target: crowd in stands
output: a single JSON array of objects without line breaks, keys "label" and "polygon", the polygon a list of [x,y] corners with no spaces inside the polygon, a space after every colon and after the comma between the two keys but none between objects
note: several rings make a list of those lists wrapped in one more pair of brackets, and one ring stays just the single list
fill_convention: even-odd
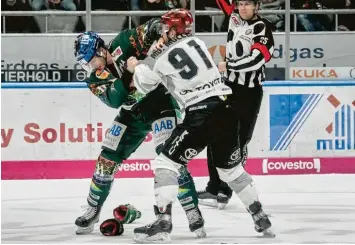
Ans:
[{"label": "crowd in stands", "polygon": [[[46,32],[55,33],[63,33],[80,32],[85,30],[85,16],[62,16],[50,15],[48,16],[10,16],[2,17],[2,21],[6,21],[1,25],[2,33],[42,33]],[[190,8],[190,0],[92,0],[92,10],[116,11],[139,10],[165,10],[173,8]],[[68,11],[85,10],[85,0],[2,0],[1,11],[39,11],[43,10]],[[294,23],[295,18],[291,18],[291,31],[335,31],[335,14],[322,15],[302,14],[297,14],[296,19],[297,23]],[[291,0],[291,8],[296,9],[355,9],[355,0]],[[92,31],[113,33],[129,27],[129,21],[128,16],[118,15],[120,16],[92,16]],[[339,15],[337,29],[340,31],[355,31],[355,14],[349,14],[345,15]],[[212,20],[211,16],[197,16],[195,24],[196,32],[211,32],[212,28]],[[284,9],[285,0],[261,0],[261,9],[270,10],[275,10]],[[274,31],[284,31],[284,15],[263,15],[274,26]],[[195,6],[197,10],[218,10],[216,0],[195,0]],[[226,32],[228,24],[228,17],[222,16],[216,16],[214,19],[214,28],[215,32]],[[132,16],[131,26],[134,27],[148,20],[152,16]],[[294,30],[294,26],[298,27]]]}]

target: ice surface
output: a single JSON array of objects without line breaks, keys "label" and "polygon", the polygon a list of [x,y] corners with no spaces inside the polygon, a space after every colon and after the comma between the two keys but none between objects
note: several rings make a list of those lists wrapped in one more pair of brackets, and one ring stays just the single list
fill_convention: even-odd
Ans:
[{"label": "ice surface", "polygon": [[[272,215],[273,228],[278,237],[274,239],[259,238],[253,227],[253,221],[235,194],[225,210],[218,210],[208,207],[201,207],[206,222],[207,238],[203,239],[196,239],[194,234],[190,233],[185,215],[178,202],[175,202],[173,209],[173,223],[174,227],[172,235],[173,243],[306,243],[355,243],[355,175],[305,175],[303,176],[256,176],[255,180],[266,212]],[[95,244],[114,243],[118,244],[127,243],[132,243],[132,232],[135,227],[144,225],[153,221],[154,217],[152,206],[154,204],[152,179],[116,179],[114,186],[103,210],[100,221],[111,218],[113,208],[120,204],[131,203],[142,211],[142,218],[132,224],[124,226],[125,231],[123,235],[118,237],[104,237],[99,231],[97,226],[92,234],[79,236],[75,235],[75,229],[74,220],[82,214],[81,205],[86,204],[86,196],[89,189],[90,179],[80,180],[47,180],[25,181],[1,181],[2,187],[2,243],[74,243]],[[208,178],[196,178],[196,184],[199,190],[204,188]]]}]

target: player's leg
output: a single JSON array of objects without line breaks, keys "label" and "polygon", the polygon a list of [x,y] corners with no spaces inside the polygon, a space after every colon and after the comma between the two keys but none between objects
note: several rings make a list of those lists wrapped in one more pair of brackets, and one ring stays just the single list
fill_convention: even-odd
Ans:
[{"label": "player's leg", "polygon": [[227,104],[217,97],[213,97],[192,106],[186,109],[186,114],[183,123],[177,126],[170,137],[166,142],[164,146],[161,154],[152,161],[152,166],[155,171],[154,188],[155,196],[157,205],[153,208],[158,219],[147,226],[137,228],[133,231],[135,235],[134,240],[138,242],[165,242],[170,240],[170,234],[172,230],[172,221],[171,208],[174,200],[179,191],[178,175],[180,174],[179,169],[200,152],[213,140],[214,135],[218,133],[224,129],[217,124],[217,118],[221,118],[226,112]]},{"label": "player's leg", "polygon": [[[242,165],[245,166],[248,155],[248,150],[247,146],[252,137],[260,109],[263,96],[263,92],[262,87],[249,88],[239,85],[233,87],[234,106],[235,106],[240,125],[239,135],[242,158]],[[198,193],[198,196],[202,205],[209,205],[216,206],[220,209],[225,207],[232,195],[232,191],[225,182],[220,180],[218,173],[213,163],[214,155],[211,147],[207,147],[207,151],[209,175],[210,179],[205,190]]]},{"label": "player's leg", "polygon": [[198,191],[198,195],[199,203],[202,205],[217,207],[222,210],[228,203],[231,197],[233,192],[229,186],[224,182],[220,178],[216,168],[213,162],[214,160],[214,153],[212,148],[209,144],[207,147],[207,162],[209,174],[209,181],[205,190]]},{"label": "player's leg", "polygon": [[78,227],[77,234],[87,234],[93,231],[94,225],[98,221],[101,209],[109,194],[114,180],[114,176],[120,164],[130,156],[139,146],[144,140],[150,129],[143,121],[139,115],[136,115],[130,111],[122,109],[119,114],[115,119],[106,135],[105,139],[102,146],[102,150],[96,162],[95,170],[91,181],[89,193],[87,199],[88,207],[85,213],[76,219],[75,223]]},{"label": "player's leg", "polygon": [[[160,94],[154,96],[154,104],[149,111],[149,115],[146,116],[150,120],[154,120],[152,124],[152,130],[153,138],[158,156],[161,151],[165,141],[169,138],[173,130],[179,122],[181,124],[182,118],[177,103],[171,96],[172,95],[166,93],[166,89],[163,86],[157,90]],[[198,201],[196,188],[192,177],[186,166],[182,166],[179,170],[180,175],[178,176],[179,190],[178,199],[186,214],[189,224],[190,231],[195,233],[199,237],[207,236],[204,230],[204,220],[198,206]]]},{"label": "player's leg", "polygon": [[254,221],[256,232],[262,232],[266,235],[274,236],[270,228],[271,223],[267,215],[263,211],[261,203],[258,196],[258,193],[252,178],[244,169],[242,165],[242,157],[239,140],[239,137],[235,137],[238,133],[238,128],[233,129],[233,125],[230,125],[230,134],[225,136],[213,144],[212,143],[212,148],[214,148],[215,155],[217,159],[215,161],[218,173],[221,179],[226,182],[237,195],[246,207],[248,211],[251,215]]},{"label": "player's leg", "polygon": [[243,159],[242,164],[245,166],[248,155],[248,150],[247,146],[252,137],[255,127],[260,109],[263,96],[263,91],[262,87],[247,88],[243,86],[234,86],[234,91],[233,89],[234,97],[236,102],[235,104],[240,124],[240,129],[239,133]]}]

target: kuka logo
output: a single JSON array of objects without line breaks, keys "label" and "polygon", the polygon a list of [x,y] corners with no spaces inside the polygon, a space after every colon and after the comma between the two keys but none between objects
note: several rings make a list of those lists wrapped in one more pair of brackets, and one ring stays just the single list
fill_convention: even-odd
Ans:
[{"label": "kuka logo", "polygon": [[355,150],[355,99],[352,103],[352,105],[346,104],[342,104],[335,96],[331,94],[327,99],[332,106],[336,109],[333,121],[325,129],[331,136],[326,139],[318,139],[316,143],[317,150]]}]

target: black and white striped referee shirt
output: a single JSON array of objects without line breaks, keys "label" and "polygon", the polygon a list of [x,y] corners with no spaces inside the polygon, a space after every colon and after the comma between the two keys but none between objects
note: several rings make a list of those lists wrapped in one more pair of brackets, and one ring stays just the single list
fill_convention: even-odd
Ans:
[{"label": "black and white striped referee shirt", "polygon": [[230,18],[226,49],[226,65],[227,71],[223,74],[229,83],[237,83],[249,87],[260,86],[265,79],[265,64],[271,59],[274,48],[274,42],[271,28],[267,20],[263,19],[258,16],[256,20],[243,20],[239,15],[235,9],[231,14]]}]

